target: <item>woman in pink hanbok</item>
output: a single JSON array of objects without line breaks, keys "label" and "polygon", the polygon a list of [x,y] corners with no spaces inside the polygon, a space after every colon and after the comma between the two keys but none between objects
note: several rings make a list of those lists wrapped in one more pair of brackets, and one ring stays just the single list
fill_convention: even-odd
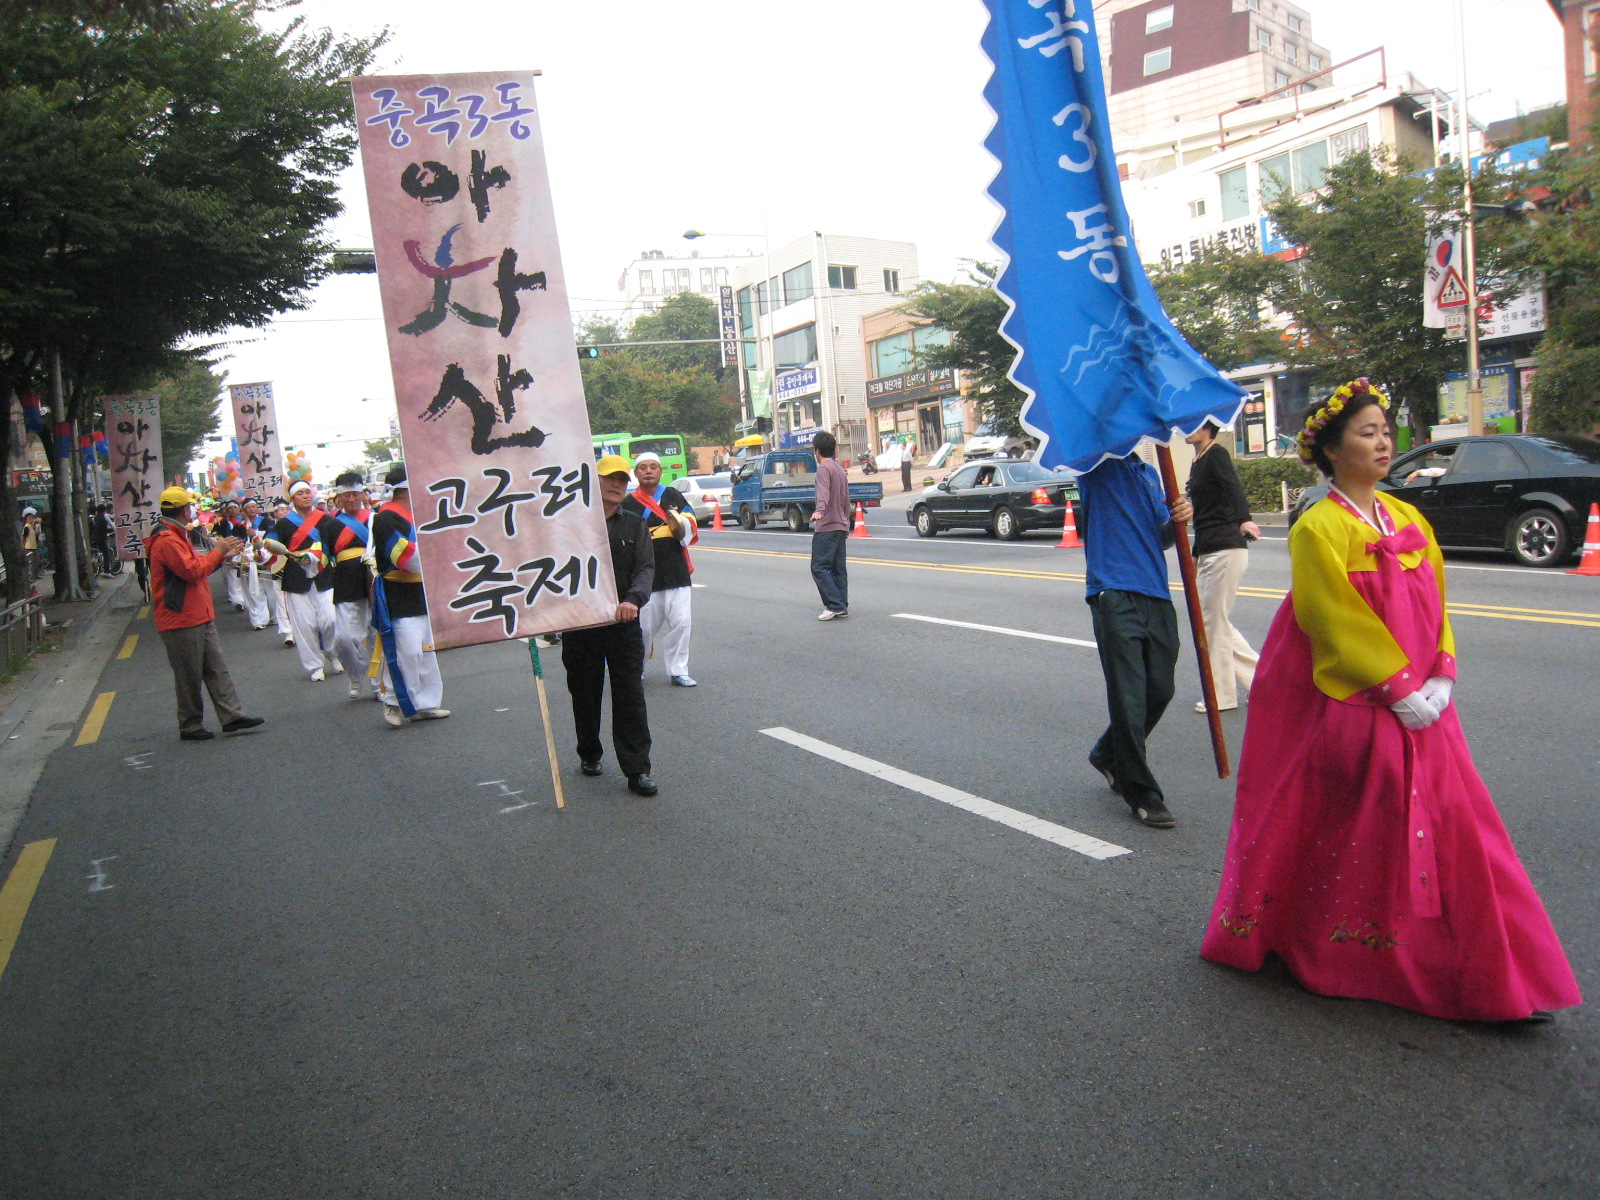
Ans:
[{"label": "woman in pink hanbok", "polygon": [[1310,416],[1299,439],[1299,455],[1332,479],[1333,491],[1299,518],[1290,535],[1292,587],[1267,636],[1252,692],[1223,876],[1201,954],[1211,961],[1255,971],[1275,952],[1303,986],[1318,994],[1378,1000],[1441,1018],[1482,1021],[1547,1020],[1551,1011],[1582,1002],[1563,949],[1474,766],[1451,698],[1456,671],[1453,634],[1445,611],[1443,560],[1430,528],[1417,509],[1375,489],[1388,472],[1391,448],[1386,396],[1363,379],[1344,386]]}]

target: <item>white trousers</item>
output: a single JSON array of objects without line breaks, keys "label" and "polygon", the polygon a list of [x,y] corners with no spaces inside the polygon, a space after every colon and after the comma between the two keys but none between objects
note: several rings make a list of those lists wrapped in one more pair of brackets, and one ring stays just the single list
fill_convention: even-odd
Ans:
[{"label": "white trousers", "polygon": [[224,564],[223,570],[226,574],[227,597],[230,603],[237,605],[243,605],[245,601],[243,585],[240,576],[231,564]]},{"label": "white trousers", "polygon": [[1209,644],[1211,667],[1219,710],[1237,707],[1240,687],[1248,691],[1253,684],[1258,655],[1231,623],[1231,614],[1237,591],[1247,568],[1248,549],[1228,549],[1200,555],[1197,560],[1197,586]]},{"label": "white trousers", "polygon": [[[371,659],[373,634],[370,623],[370,605],[366,599],[335,603],[335,629],[334,652],[353,683],[366,678]],[[374,680],[374,691],[378,687]]]},{"label": "white trousers", "polygon": [[315,671],[332,665],[335,636],[335,615],[330,591],[321,591],[314,587],[307,593],[284,593],[296,643],[296,650],[302,666],[308,676]]},{"label": "white trousers", "polygon": [[279,634],[283,636],[292,636],[293,629],[288,610],[286,595],[282,590],[278,580],[269,576],[264,576],[263,581],[269,606],[274,615]]},{"label": "white trousers", "polygon": [[248,621],[253,630],[265,627],[270,621],[270,604],[268,586],[268,579],[264,572],[258,570],[253,578],[247,574],[243,580],[244,602]]},{"label": "white trousers", "polygon": [[687,586],[653,592],[648,602],[639,611],[646,663],[650,660],[654,649],[659,648],[669,677],[689,674],[688,661],[691,630],[691,588]]},{"label": "white trousers", "polygon": [[[397,662],[413,706],[418,710],[440,708],[442,701],[442,681],[435,653],[424,649],[432,640],[429,617],[423,616],[392,618]],[[398,705],[398,697],[393,688],[386,656],[381,677],[380,698],[386,705]]]}]

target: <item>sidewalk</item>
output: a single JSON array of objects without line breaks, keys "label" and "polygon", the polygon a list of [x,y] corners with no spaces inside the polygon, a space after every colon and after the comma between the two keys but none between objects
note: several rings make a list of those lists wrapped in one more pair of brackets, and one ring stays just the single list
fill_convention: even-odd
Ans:
[{"label": "sidewalk", "polygon": [[49,755],[67,742],[129,620],[144,601],[131,567],[118,577],[98,579],[95,597],[83,601],[54,603],[51,578],[45,575],[37,582],[44,605],[49,649],[41,649],[9,680],[0,685],[0,856],[4,855]]}]

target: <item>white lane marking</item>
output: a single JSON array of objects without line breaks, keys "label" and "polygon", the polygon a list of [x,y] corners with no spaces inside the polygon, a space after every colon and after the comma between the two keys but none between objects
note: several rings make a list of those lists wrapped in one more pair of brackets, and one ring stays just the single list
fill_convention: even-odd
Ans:
[{"label": "white lane marking", "polygon": [[[481,787],[490,786],[498,786],[500,792],[490,799],[513,799],[523,794],[520,789],[514,791],[508,788],[505,780],[481,781],[477,786]],[[529,807],[538,805],[538,801],[530,801],[506,806],[499,810],[500,816]]]},{"label": "white lane marking", "polygon": [[709,585],[697,584],[691,584],[691,589],[704,589]]},{"label": "white lane marking", "polygon": [[113,890],[114,886],[108,883],[106,873],[101,864],[114,860],[120,856],[112,855],[104,858],[91,860],[93,874],[86,877],[90,880],[87,891],[93,893],[108,890]]},{"label": "white lane marking", "polygon": [[1130,850],[926,778],[916,775],[782,727],[774,727],[759,731],[766,735],[878,778],[1098,860],[1129,854]]},{"label": "white lane marking", "polygon": [[124,765],[134,769],[153,769],[153,764],[143,760],[152,756],[154,752],[142,752],[140,754],[124,758]]},{"label": "white lane marking", "polygon": [[1031,639],[1090,648],[1097,648],[1097,643],[1091,640],[1077,639],[1022,630],[907,613],[891,614],[897,618],[958,627]]}]

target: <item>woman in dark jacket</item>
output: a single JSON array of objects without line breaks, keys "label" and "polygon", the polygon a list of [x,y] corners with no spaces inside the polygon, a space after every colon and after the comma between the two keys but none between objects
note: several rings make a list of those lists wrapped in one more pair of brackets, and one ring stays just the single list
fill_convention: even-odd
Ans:
[{"label": "woman in dark jacket", "polygon": [[[1252,519],[1244,491],[1227,450],[1215,442],[1217,427],[1207,422],[1184,440],[1196,450],[1186,489],[1194,509],[1194,543],[1200,600],[1205,622],[1218,707],[1224,711],[1237,708],[1240,690],[1248,691],[1253,682],[1258,655],[1230,621],[1237,590],[1247,569],[1249,541],[1260,538],[1260,531]],[[1196,712],[1205,713],[1204,700],[1196,703]]]}]

